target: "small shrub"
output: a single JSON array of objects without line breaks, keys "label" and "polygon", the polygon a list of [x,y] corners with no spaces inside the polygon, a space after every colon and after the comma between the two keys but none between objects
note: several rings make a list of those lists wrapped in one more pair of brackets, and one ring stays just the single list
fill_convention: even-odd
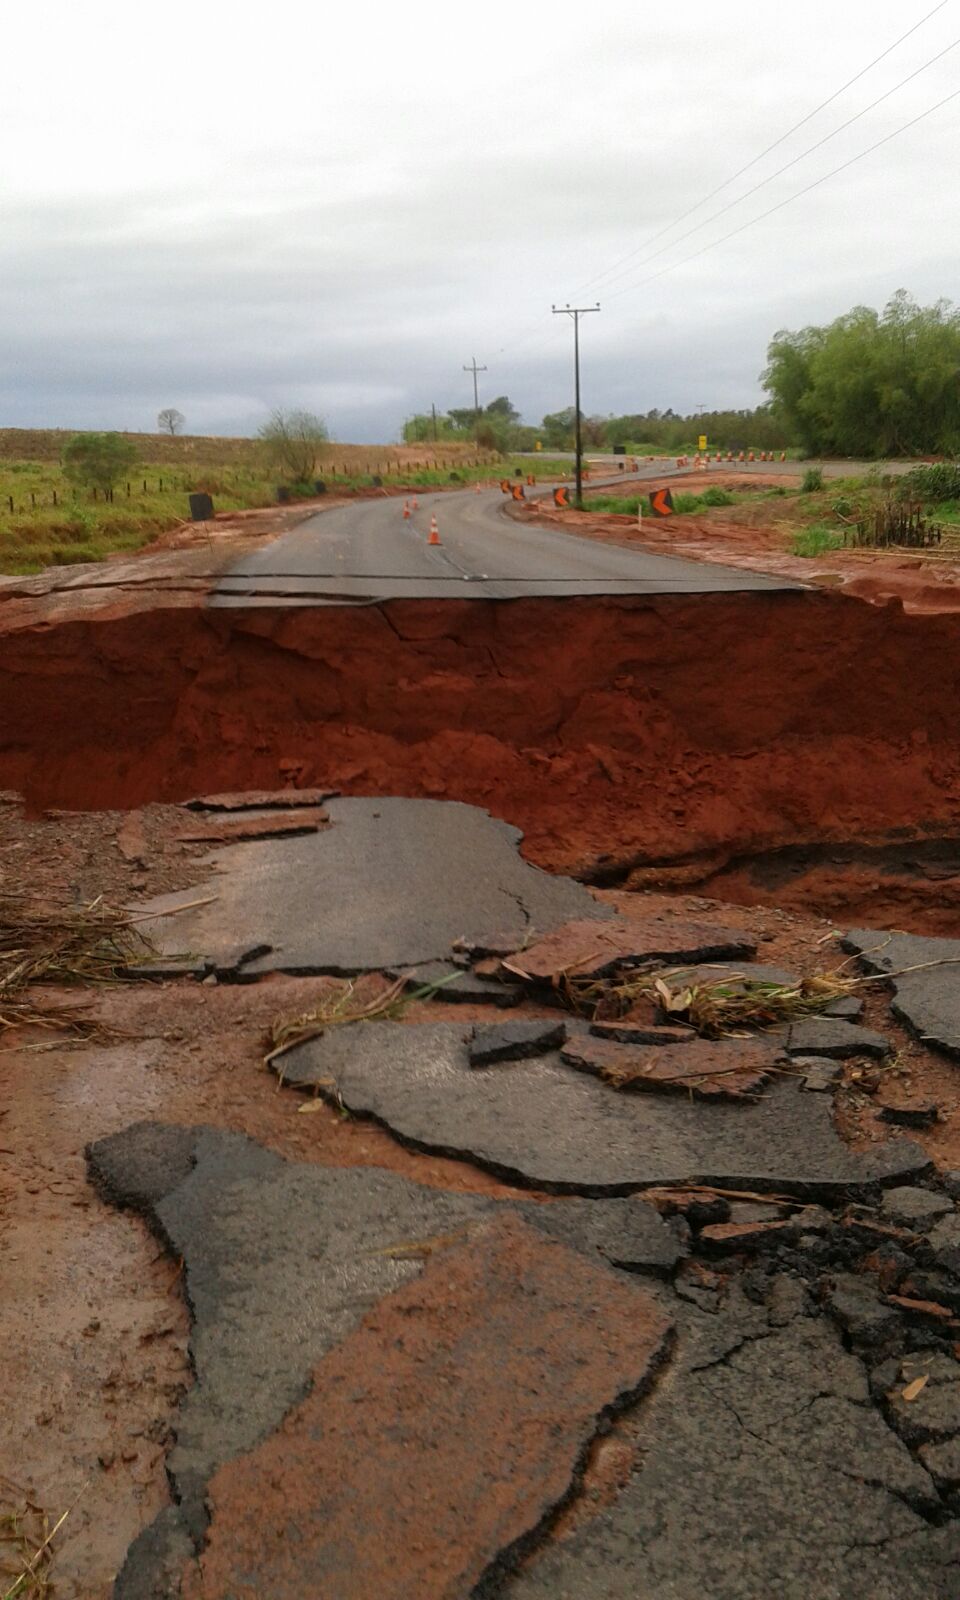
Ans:
[{"label": "small shrub", "polygon": [[834,530],[823,525],[814,524],[798,532],[793,538],[792,553],[800,557],[811,558],[842,547],[844,542],[842,536]]},{"label": "small shrub", "polygon": [[940,463],[935,465],[917,468],[900,478],[898,486],[901,498],[931,503],[960,499],[960,463]]},{"label": "small shrub", "polygon": [[823,474],[821,468],[808,468],[804,475],[801,484],[801,493],[812,493],[821,490],[823,486]]},{"label": "small shrub", "polygon": [[699,496],[703,505],[712,507],[729,506],[734,504],[734,496],[728,491],[719,486],[710,486]]},{"label": "small shrub", "polygon": [[679,514],[688,514],[693,513],[702,508],[703,503],[700,496],[688,493],[678,493],[673,496],[673,503],[674,511]]},{"label": "small shrub", "polygon": [[852,517],[854,508],[851,501],[845,498],[842,498],[834,502],[833,509],[838,516],[845,518]]}]

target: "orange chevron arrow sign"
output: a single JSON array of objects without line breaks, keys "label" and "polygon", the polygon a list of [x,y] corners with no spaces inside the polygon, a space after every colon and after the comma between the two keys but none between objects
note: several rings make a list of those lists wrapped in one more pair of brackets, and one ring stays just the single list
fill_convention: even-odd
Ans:
[{"label": "orange chevron arrow sign", "polygon": [[568,495],[568,491],[565,486],[561,486],[554,489],[553,494],[554,505],[558,507],[567,507],[569,504]]},{"label": "orange chevron arrow sign", "polygon": [[500,486],[502,493],[507,494],[511,493],[511,483],[509,479],[502,479],[500,482]]},{"label": "orange chevron arrow sign", "polygon": [[667,488],[661,488],[652,491],[649,498],[652,511],[654,515],[665,517],[673,514],[673,501],[671,491]]},{"label": "orange chevron arrow sign", "polygon": [[525,490],[523,484],[512,484],[512,498],[516,501],[520,501],[525,499]]}]

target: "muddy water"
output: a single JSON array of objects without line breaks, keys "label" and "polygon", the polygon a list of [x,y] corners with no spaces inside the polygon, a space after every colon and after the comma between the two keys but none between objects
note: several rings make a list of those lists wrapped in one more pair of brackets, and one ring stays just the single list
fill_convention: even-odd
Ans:
[{"label": "muddy water", "polygon": [[531,860],[599,882],[691,886],[732,899],[775,903],[938,932],[957,932],[960,886],[952,842],[960,836],[960,632],[949,616],[916,617],[824,592],[485,602],[394,602],[352,609],[212,611],[189,608],[84,617],[0,634],[0,786],[24,791],[32,807],[125,807],[218,789],[267,788],[290,782],[362,794],[426,795],[478,803],[523,828]]}]

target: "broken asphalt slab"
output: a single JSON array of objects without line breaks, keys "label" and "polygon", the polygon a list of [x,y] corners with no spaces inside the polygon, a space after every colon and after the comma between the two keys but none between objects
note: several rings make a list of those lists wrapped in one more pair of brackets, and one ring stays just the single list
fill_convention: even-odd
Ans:
[{"label": "broken asphalt slab", "polygon": [[[565,1065],[557,1053],[514,1063],[494,1073],[476,1071],[469,1065],[469,1028],[447,1023],[413,1025],[374,1021],[336,1028],[277,1057],[273,1065],[289,1084],[314,1088],[353,1113],[371,1117],[411,1148],[467,1160],[513,1182],[545,1190],[595,1195],[627,1193],[650,1185],[692,1182],[824,1196],[852,1194],[876,1184],[902,1183],[930,1169],[929,1157],[911,1140],[897,1137],[865,1154],[851,1151],[834,1129],[829,1097],[803,1094],[795,1078],[777,1080],[753,1103],[705,1105],[686,1098],[615,1090],[592,1076]],[[665,1047],[652,1046],[651,1058],[661,1058]],[[686,1045],[677,1048],[678,1059],[695,1047]]]},{"label": "broken asphalt slab", "polygon": [[[183,1402],[168,1467],[175,1500],[133,1544],[116,1584],[116,1600],[301,1600],[308,1594],[347,1600],[628,1600],[667,1593],[679,1600],[955,1600],[960,1530],[938,1488],[952,1485],[958,1363],[941,1350],[914,1349],[879,1388],[832,1318],[819,1309],[801,1257],[785,1272],[775,1255],[698,1306],[661,1281],[621,1278],[598,1259],[596,1242],[616,1215],[649,1226],[653,1208],[638,1200],[530,1202],[450,1195],[381,1172],[289,1163],[236,1134],[142,1123],[90,1148],[91,1173],[106,1198],[141,1211],[183,1262],[182,1284],[191,1312],[195,1384]],[[615,1494],[557,1540],[548,1538],[557,1511],[578,1489],[592,1443],[618,1411],[626,1412],[615,1445],[629,1463]],[[927,1371],[931,1394],[913,1412],[897,1390]]]},{"label": "broken asphalt slab", "polygon": [[504,962],[505,970],[535,983],[552,983],[565,974],[585,980],[601,977],[616,968],[626,968],[652,961],[686,962],[703,960],[748,959],[757,951],[756,941],[741,929],[718,926],[667,916],[633,920],[616,918],[599,925],[594,921],[570,921],[514,952]]},{"label": "broken asphalt slab", "polygon": [[492,931],[519,925],[540,933],[575,918],[606,919],[611,913],[574,880],[551,875],[527,864],[517,852],[522,833],[481,809],[456,802],[397,799],[342,799],[329,802],[330,829],[305,836],[235,844],[206,858],[219,869],[204,889],[163,896],[143,905],[143,931],[168,959],[186,950],[225,975],[251,977],[268,972],[347,975],[369,970],[410,967],[447,957],[457,938],[480,940]]},{"label": "broken asphalt slab", "polygon": [[[242,1540],[231,1511],[253,1523],[257,1547],[254,1587],[204,1587],[203,1594],[323,1593],[324,1562],[342,1561],[339,1594],[365,1600],[372,1525],[364,1518],[347,1553],[341,1548],[355,1495],[371,1493],[371,1458],[408,1478],[389,1499],[390,1528],[412,1544],[429,1540],[439,1495],[455,1555],[472,1563],[453,1587],[417,1587],[417,1594],[467,1594],[486,1570],[516,1555],[565,1497],[581,1472],[586,1448],[604,1419],[647,1386],[667,1352],[671,1322],[637,1281],[618,1277],[603,1263],[604,1254],[642,1270],[669,1273],[682,1255],[681,1229],[641,1201],[509,1202],[445,1193],[378,1171],[291,1164],[244,1137],[211,1129],[138,1124],[89,1148],[91,1177],[108,1202],[139,1211],[183,1265],[182,1283],[192,1318],[191,1355],[196,1381],[183,1402],[167,1467],[176,1502],[132,1545],[115,1591],[119,1600],[177,1596],[184,1563],[212,1532],[211,1584],[218,1585]],[[261,1468],[282,1492],[275,1529],[302,1510],[311,1527],[313,1580],[277,1587],[287,1554],[263,1534],[260,1488],[244,1514],[246,1491]],[[260,1449],[285,1420],[286,1457],[313,1476],[325,1451],[332,1474],[305,1507],[304,1485],[276,1472]],[[475,1446],[486,1465],[476,1481],[491,1501],[482,1511],[468,1481]],[[446,1392],[455,1411],[440,1425],[439,1397]],[[394,1560],[398,1549],[389,1539],[379,1554]],[[404,1343],[427,1339],[415,1358]],[[230,1535],[218,1538],[220,1506]]]},{"label": "broken asphalt slab", "polygon": [[428,1259],[421,1274],[388,1296],[313,1370],[310,1394],[273,1435],[248,1454],[221,1467],[208,1487],[211,1523],[199,1570],[185,1585],[185,1596],[205,1600],[330,1594],[358,1600],[441,1600],[489,1589],[536,1542],[544,1525],[569,1496],[598,1427],[649,1387],[669,1348],[671,1321],[639,1287],[539,1234],[515,1217],[503,1216],[472,1238]]},{"label": "broken asphalt slab", "polygon": [[637,1420],[635,1466],[619,1495],[564,1540],[544,1546],[502,1590],[503,1600],[636,1600],[670,1595],[671,1600],[917,1600],[956,1600],[960,1526],[932,1526],[943,1516],[931,1478],[870,1402],[864,1365],[843,1347],[837,1329],[806,1305],[795,1278],[772,1276],[762,1303],[752,1303],[735,1290],[716,1315],[684,1307],[678,1352],[667,1381],[656,1389]]},{"label": "broken asphalt slab", "polygon": [[858,956],[862,968],[869,974],[898,974],[891,978],[894,994],[890,1010],[923,1042],[952,1056],[960,1057],[960,940],[933,938],[865,929],[853,929],[840,941],[845,950]]}]

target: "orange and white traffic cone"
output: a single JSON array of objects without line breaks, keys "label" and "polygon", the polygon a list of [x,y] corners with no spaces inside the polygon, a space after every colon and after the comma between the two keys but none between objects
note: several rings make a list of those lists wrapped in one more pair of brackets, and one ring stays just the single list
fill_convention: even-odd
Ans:
[{"label": "orange and white traffic cone", "polygon": [[439,546],[441,542],[438,531],[436,516],[431,516],[428,544],[432,546]]},{"label": "orange and white traffic cone", "polygon": [[786,451],[782,451],[780,457],[781,463],[785,463],[786,459]]},{"label": "orange and white traffic cone", "polygon": [[418,501],[416,495],[414,495],[411,502],[411,511],[418,511]]},{"label": "orange and white traffic cone", "polygon": [[475,493],[479,494],[481,491],[481,486],[479,480],[477,480],[474,487]]},{"label": "orange and white traffic cone", "polygon": [[409,504],[407,500],[405,500],[403,506],[403,519],[408,520],[411,516],[411,512]]}]

